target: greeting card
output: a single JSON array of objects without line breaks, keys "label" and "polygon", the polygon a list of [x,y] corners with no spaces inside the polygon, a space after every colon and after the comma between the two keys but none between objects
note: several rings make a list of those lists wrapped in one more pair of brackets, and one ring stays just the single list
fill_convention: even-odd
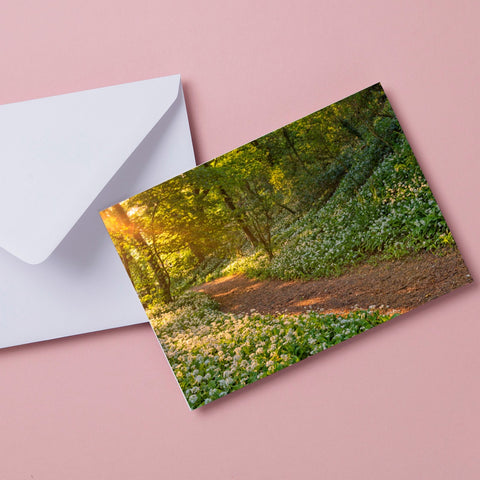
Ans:
[{"label": "greeting card", "polygon": [[296,121],[101,212],[102,218],[190,407],[194,409],[385,322],[458,287],[472,281],[450,231],[380,84],[375,85]]}]

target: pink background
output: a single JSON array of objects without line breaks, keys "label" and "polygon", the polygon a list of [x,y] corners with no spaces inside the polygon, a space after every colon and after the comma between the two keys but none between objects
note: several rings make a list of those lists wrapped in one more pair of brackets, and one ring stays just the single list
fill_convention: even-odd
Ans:
[{"label": "pink background", "polygon": [[[478,284],[474,284],[194,412],[189,411],[148,324],[0,351],[0,479],[96,479],[263,479],[476,479],[480,478],[479,451],[479,343],[480,333]],[[0,21],[0,104],[175,73],[182,73],[197,157],[200,163],[381,80],[475,279],[479,277],[478,239],[480,235],[478,184],[480,173],[478,130],[480,67],[478,59],[480,4],[477,0],[327,1],[240,1],[86,0],[2,1]]]}]

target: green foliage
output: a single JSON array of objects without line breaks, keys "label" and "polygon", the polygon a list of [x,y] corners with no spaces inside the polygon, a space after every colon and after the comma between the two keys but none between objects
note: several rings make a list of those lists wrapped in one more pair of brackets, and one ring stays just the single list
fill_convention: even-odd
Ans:
[{"label": "green foliage", "polygon": [[103,214],[109,231],[144,305],[148,307],[170,302],[194,285],[228,274],[243,273],[260,278],[274,277],[282,279],[311,278],[340,274],[349,266],[374,256],[400,257],[422,249],[434,251],[454,244],[453,239],[380,84],[367,89],[299,120],[117,205]]},{"label": "green foliage", "polygon": [[384,322],[396,315],[383,315],[376,311],[353,311],[346,315],[334,315],[308,311],[300,315],[279,314],[275,315],[262,315],[253,311],[248,315],[234,315],[220,312],[214,301],[204,294],[189,292],[175,302],[154,312],[150,312],[152,324],[191,408],[196,408],[328,348]]}]

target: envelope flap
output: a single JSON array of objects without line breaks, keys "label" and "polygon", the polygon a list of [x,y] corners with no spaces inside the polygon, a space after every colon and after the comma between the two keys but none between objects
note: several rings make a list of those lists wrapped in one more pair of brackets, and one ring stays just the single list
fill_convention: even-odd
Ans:
[{"label": "envelope flap", "polygon": [[111,178],[166,112],[178,96],[180,84],[180,75],[165,77],[78,92],[0,106],[0,204],[4,207],[0,224],[0,247],[30,264],[40,263],[50,255]]}]

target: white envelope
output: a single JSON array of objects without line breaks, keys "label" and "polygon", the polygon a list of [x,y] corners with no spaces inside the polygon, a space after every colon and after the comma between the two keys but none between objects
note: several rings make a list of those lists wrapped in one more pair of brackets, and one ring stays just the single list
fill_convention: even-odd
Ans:
[{"label": "white envelope", "polygon": [[164,77],[0,106],[0,233],[0,348],[149,321],[98,213],[109,206],[160,183],[195,166],[194,156],[180,76]]}]

